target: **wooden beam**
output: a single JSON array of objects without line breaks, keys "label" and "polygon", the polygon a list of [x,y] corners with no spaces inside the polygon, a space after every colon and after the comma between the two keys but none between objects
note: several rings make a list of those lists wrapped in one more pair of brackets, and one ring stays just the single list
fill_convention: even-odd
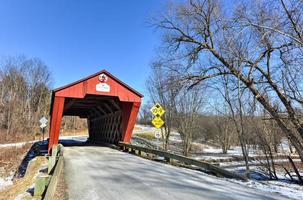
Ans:
[{"label": "wooden beam", "polygon": [[116,100],[111,99],[109,102],[118,110],[121,110],[121,108],[118,103],[119,102],[114,101]]},{"label": "wooden beam", "polygon": [[70,100],[64,105],[64,109],[63,112],[65,112],[70,108],[71,108],[76,101],[76,99],[72,99]]},{"label": "wooden beam", "polygon": [[96,108],[101,111],[104,115],[107,114],[98,104],[96,107]]},{"label": "wooden beam", "polygon": [[105,100],[102,105],[103,105],[111,112],[109,113],[113,113],[113,110],[106,102]]},{"label": "wooden beam", "polygon": [[98,104],[99,108],[102,108],[100,109],[105,110],[109,112],[105,112],[106,114],[111,113],[111,110],[109,109],[105,106],[104,106],[103,102],[101,102]]}]

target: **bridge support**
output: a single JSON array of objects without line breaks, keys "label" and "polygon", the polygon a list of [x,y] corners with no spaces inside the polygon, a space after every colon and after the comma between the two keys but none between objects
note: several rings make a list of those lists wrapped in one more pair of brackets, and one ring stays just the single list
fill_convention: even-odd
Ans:
[{"label": "bridge support", "polygon": [[50,129],[49,131],[50,135],[49,140],[49,146],[48,150],[50,151],[50,149],[53,145],[58,143],[59,136],[61,124],[63,112],[64,106],[65,97],[54,97],[54,105],[51,117],[50,125]]},{"label": "bridge support", "polygon": [[128,103],[130,102],[124,102],[123,104],[122,102],[123,119],[122,126],[123,124],[122,131],[123,129],[122,141],[125,142],[129,142],[131,138],[134,127],[136,122],[136,118],[140,107],[140,102]]}]

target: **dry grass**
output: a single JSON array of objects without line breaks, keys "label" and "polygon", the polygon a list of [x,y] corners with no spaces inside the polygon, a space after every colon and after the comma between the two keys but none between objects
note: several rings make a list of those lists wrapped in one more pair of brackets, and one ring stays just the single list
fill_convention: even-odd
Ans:
[{"label": "dry grass", "polygon": [[0,129],[0,144],[15,143],[19,142],[23,142],[35,140],[35,138],[36,134],[23,134],[19,133],[18,135],[18,133],[10,135],[8,136],[10,137],[7,137],[6,132],[6,130],[2,129]]},{"label": "dry grass", "polygon": [[11,173],[16,171],[21,163],[23,158],[25,155],[29,150],[32,145],[33,144],[25,144],[25,145],[13,147],[6,147],[0,148],[0,168],[2,169],[0,172],[0,177],[6,177],[10,175]]},{"label": "dry grass", "polygon": [[137,131],[142,130],[142,128],[135,125],[134,129],[133,130]]},{"label": "dry grass", "polygon": [[87,129],[83,129],[81,130],[67,130],[62,132],[60,136],[77,136],[84,135],[88,135],[88,131]]},{"label": "dry grass", "polygon": [[[0,199],[7,200],[16,199],[14,198],[20,194],[24,193],[29,189],[31,188],[35,181],[35,178],[42,166],[47,164],[47,159],[42,156],[38,156],[30,162],[24,177],[14,180],[14,184],[8,187],[1,191],[0,192]],[[28,194],[25,199],[33,199],[33,197]]]},{"label": "dry grass", "polygon": [[155,138],[155,133],[153,132],[143,132],[145,133],[135,134],[135,136],[145,139],[150,140],[154,140]]}]

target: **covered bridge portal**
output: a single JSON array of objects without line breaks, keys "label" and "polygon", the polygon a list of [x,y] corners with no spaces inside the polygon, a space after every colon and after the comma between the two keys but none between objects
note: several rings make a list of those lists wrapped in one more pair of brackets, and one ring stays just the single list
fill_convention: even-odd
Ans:
[{"label": "covered bridge portal", "polygon": [[143,95],[133,89],[108,72],[104,70],[68,85],[53,90],[52,95],[52,99],[50,113],[51,117],[49,135],[49,143],[48,150],[50,151],[53,145],[58,143],[59,135],[61,124],[62,116],[77,116],[87,119],[88,131],[90,140],[98,142],[113,143],[120,141],[128,142],[131,138],[132,133],[140,105]]}]

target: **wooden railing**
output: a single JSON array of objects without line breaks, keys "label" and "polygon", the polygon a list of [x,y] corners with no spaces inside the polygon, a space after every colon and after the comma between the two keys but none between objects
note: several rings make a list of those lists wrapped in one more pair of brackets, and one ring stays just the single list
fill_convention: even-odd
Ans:
[{"label": "wooden railing", "polygon": [[46,156],[48,157],[48,170],[47,174],[41,174],[37,176],[35,182],[34,195],[36,199],[52,200],[55,194],[57,185],[61,171],[63,167],[63,145],[59,144],[60,145],[54,145],[52,149],[52,153],[50,156]]},{"label": "wooden railing", "polygon": [[228,178],[232,178],[240,180],[247,181],[247,178],[241,175],[221,168],[212,164],[206,162],[200,161],[183,156],[170,153],[165,151],[147,148],[126,143],[120,142],[118,145],[120,146],[121,150],[142,156],[142,152],[149,154],[153,154],[164,158],[167,162],[172,162],[170,161],[175,160],[190,166],[193,165],[215,174],[218,176],[220,176]]}]

